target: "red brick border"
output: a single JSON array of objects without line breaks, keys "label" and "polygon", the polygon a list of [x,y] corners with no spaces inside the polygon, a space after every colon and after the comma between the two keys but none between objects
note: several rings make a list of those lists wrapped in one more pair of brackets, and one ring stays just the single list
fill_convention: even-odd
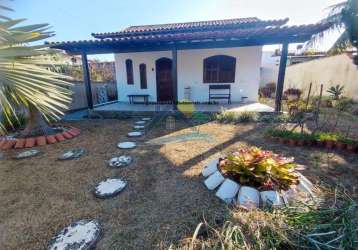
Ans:
[{"label": "red brick border", "polygon": [[24,138],[15,139],[11,140],[5,140],[7,139],[1,140],[0,138],[0,149],[4,150],[8,150],[13,148],[18,149],[27,148],[31,148],[37,146],[42,146],[48,144],[52,144],[73,138],[79,135],[80,135],[80,130],[74,127],[69,127],[68,130],[64,131],[64,132],[53,135],[43,136]]}]

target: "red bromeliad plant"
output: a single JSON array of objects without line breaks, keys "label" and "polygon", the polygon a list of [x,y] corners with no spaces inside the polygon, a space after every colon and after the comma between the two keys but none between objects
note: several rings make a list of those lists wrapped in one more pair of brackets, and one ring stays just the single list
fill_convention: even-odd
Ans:
[{"label": "red bromeliad plant", "polygon": [[220,162],[220,168],[224,173],[238,182],[243,185],[253,186],[263,190],[288,190],[291,185],[297,185],[299,182],[298,175],[295,171],[296,165],[293,158],[284,157],[280,155],[275,154],[271,151],[266,151],[256,147],[249,147],[247,148],[243,148],[231,154],[225,159]]}]

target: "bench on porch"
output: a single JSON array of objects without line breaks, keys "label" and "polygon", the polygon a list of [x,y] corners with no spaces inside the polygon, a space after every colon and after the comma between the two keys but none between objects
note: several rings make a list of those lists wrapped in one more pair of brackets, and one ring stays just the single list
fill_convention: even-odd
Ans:
[{"label": "bench on porch", "polygon": [[[131,94],[129,95],[128,96],[130,105],[131,104],[143,104],[143,103],[147,105],[148,105],[148,103],[149,95],[147,94]],[[143,102],[137,102],[136,103],[135,98],[143,98]]]},{"label": "bench on porch", "polygon": [[[220,99],[227,99],[229,105],[231,102],[231,85],[229,84],[221,84],[219,85],[209,85],[209,102],[211,102],[211,100]],[[227,90],[227,92],[226,93],[222,93],[223,90]],[[220,93],[212,93],[216,91],[220,91]]]}]

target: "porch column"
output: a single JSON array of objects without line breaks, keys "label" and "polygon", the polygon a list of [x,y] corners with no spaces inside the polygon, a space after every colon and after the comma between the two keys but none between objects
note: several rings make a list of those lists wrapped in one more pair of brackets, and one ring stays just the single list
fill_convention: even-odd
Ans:
[{"label": "porch column", "polygon": [[276,113],[277,112],[281,111],[281,107],[284,83],[286,67],[287,63],[288,49],[288,44],[287,42],[282,44],[282,51],[281,53],[279,69],[276,90],[275,109]]},{"label": "porch column", "polygon": [[83,79],[85,86],[87,101],[88,107],[89,109],[93,109],[92,91],[91,87],[91,83],[89,69],[87,57],[87,54],[84,52],[82,52],[81,56],[82,60],[83,78]]},{"label": "porch column", "polygon": [[174,47],[172,50],[172,72],[173,90],[173,96],[175,107],[178,100],[178,92],[177,75],[177,49]]}]

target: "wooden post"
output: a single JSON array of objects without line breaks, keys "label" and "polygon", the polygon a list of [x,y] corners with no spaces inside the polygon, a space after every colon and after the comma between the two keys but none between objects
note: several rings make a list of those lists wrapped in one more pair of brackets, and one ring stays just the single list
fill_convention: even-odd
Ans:
[{"label": "wooden post", "polygon": [[307,110],[309,104],[310,94],[311,94],[312,82],[310,82],[309,89],[307,97],[305,110]]},{"label": "wooden post", "polygon": [[174,47],[172,50],[172,78],[173,90],[173,94],[174,108],[176,111],[176,106],[178,99],[178,92],[177,75],[177,49]]},{"label": "wooden post", "polygon": [[82,60],[83,78],[84,83],[85,85],[88,108],[90,109],[93,109],[93,104],[92,93],[90,76],[88,62],[87,58],[87,54],[84,52],[82,52],[81,56]]},{"label": "wooden post", "polygon": [[276,112],[280,112],[281,110],[282,99],[284,83],[286,67],[287,62],[288,48],[288,43],[286,42],[287,43],[283,43],[281,55],[280,59],[280,63],[278,77],[277,85],[276,90],[275,109]]}]

